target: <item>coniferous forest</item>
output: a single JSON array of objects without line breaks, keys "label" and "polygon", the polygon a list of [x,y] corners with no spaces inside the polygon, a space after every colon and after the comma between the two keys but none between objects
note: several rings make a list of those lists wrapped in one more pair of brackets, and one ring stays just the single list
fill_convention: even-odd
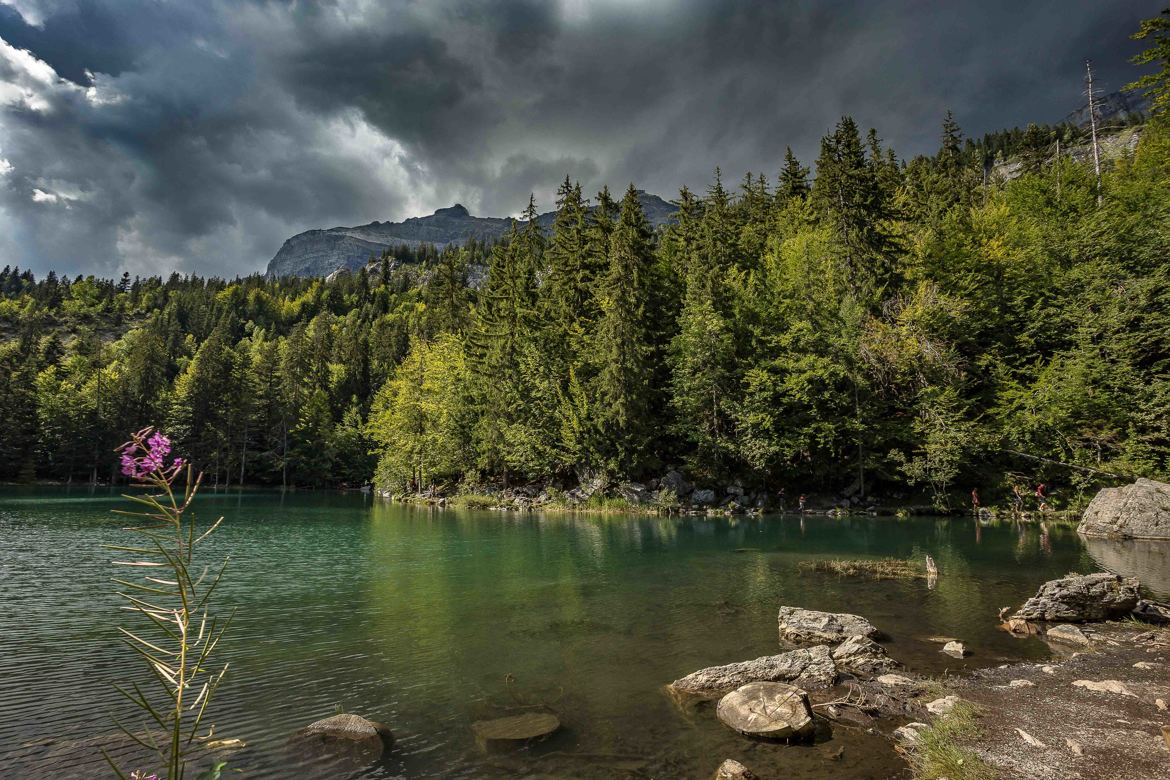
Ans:
[{"label": "coniferous forest", "polygon": [[[0,276],[0,480],[116,480],[114,449],[131,429],[160,424],[215,485],[356,486],[370,481],[393,491],[536,481],[570,487],[585,475],[646,479],[676,467],[700,484],[740,483],[765,489],[921,493],[940,502],[976,485],[994,495],[1019,474],[1082,490],[1104,474],[1170,476],[1170,130],[1158,120],[1136,129],[1138,143],[1107,160],[1099,186],[1090,158],[1053,152],[1059,129],[1037,128],[971,143],[947,115],[938,153],[904,162],[877,135],[844,118],[821,142],[815,175],[789,152],[776,176],[748,175],[736,187],[716,176],[702,192],[680,191],[677,221],[655,233],[647,225],[634,189],[589,195],[567,178],[559,189],[551,234],[534,226],[535,202],[498,245],[403,250],[336,278],[66,278],[5,268]],[[993,164],[993,151],[1011,154],[1012,176]]]}]

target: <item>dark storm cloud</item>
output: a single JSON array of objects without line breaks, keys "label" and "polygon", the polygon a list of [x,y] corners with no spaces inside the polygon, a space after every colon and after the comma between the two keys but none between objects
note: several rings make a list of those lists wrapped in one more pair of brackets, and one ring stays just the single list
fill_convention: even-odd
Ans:
[{"label": "dark storm cloud", "polygon": [[1104,3],[1094,0],[1031,2],[750,2],[437,0],[299,2],[204,0],[0,0],[0,263],[104,273],[188,270],[232,274],[259,270],[287,236],[304,229],[412,216],[459,200],[483,215],[517,213],[534,190],[543,209],[566,172],[594,193],[604,182],[619,191],[629,182],[670,197],[682,183],[703,188],[717,164],[732,181],[748,170],[775,174],[787,144],[810,162],[820,137],[844,112],[873,127],[904,157],[934,149],[940,117],[949,107],[972,135],[1032,121],[1056,121],[1079,105],[1083,59],[1093,58],[1102,87],[1115,90],[1135,75],[1126,61],[1140,47],[1127,36],[1165,1]]}]

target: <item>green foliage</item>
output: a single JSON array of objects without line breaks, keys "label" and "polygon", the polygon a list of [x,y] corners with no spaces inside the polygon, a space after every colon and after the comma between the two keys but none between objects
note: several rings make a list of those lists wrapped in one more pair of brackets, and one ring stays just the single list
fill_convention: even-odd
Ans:
[{"label": "green foliage", "polygon": [[[1170,266],[1170,129],[1144,126],[1135,152],[1105,161],[1103,205],[1097,206],[1093,175],[1081,157],[1051,154],[1053,142],[1078,143],[1072,128],[1036,126],[969,140],[948,113],[942,123],[939,152],[901,164],[880,139],[845,116],[823,139],[815,177],[788,151],[775,188],[751,173],[732,194],[718,172],[702,196],[682,189],[676,222],[652,233],[632,185],[616,204],[606,188],[589,201],[569,178],[558,188],[556,217],[547,236],[535,222],[535,202],[498,245],[394,250],[365,269],[331,279],[70,279],[5,268],[0,276],[0,414],[9,426],[0,442],[0,479],[115,477],[107,457],[124,426],[165,419],[214,484],[353,485],[370,480],[396,491],[455,484],[539,482],[569,487],[583,473],[646,479],[683,466],[696,481],[740,480],[754,488],[867,493],[916,485],[945,507],[954,493],[998,485],[1005,470],[1088,492],[1099,472],[1165,477],[1170,473]],[[1024,165],[1014,179],[984,174],[1004,156]],[[1017,456],[1020,452],[1089,470],[1075,471]],[[1144,37],[1164,43],[1160,21]]]},{"label": "green foliage", "polygon": [[1153,114],[1163,122],[1170,114],[1170,7],[1162,11],[1161,15],[1142,21],[1138,32],[1131,36],[1136,40],[1151,40],[1151,46],[1134,57],[1133,62],[1138,65],[1156,64],[1159,68],[1156,72],[1144,75],[1125,88],[1145,90],[1150,100]]}]

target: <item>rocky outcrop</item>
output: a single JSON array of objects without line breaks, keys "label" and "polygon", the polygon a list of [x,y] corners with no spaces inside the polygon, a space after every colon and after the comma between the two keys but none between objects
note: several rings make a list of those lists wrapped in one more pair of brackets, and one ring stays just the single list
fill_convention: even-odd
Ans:
[{"label": "rocky outcrop", "polygon": [[737,732],[752,737],[770,739],[791,739],[809,736],[815,729],[807,693],[799,688],[777,682],[758,682],[745,685],[726,695],[719,702],[716,713],[720,721]]},{"label": "rocky outcrop", "polygon": [[[423,244],[430,244],[440,249],[448,245],[460,246],[471,240],[493,241],[503,237],[510,230],[513,219],[472,216],[462,204],[436,210],[430,216],[410,218],[398,223],[377,221],[359,226],[309,230],[289,238],[268,264],[267,273],[269,277],[298,276],[324,276],[340,268],[355,270],[366,265],[371,255],[378,256],[385,249],[402,246],[416,247]],[[650,225],[655,228],[673,221],[677,210],[676,206],[653,194],[639,192],[639,199]],[[538,215],[537,222],[543,231],[550,233],[555,217],[555,211]]]},{"label": "rocky outcrop", "polygon": [[867,620],[861,616],[845,613],[832,613],[785,606],[780,608],[778,618],[780,640],[799,644],[828,643],[842,642],[850,637],[859,636],[872,639],[880,636],[880,631]]},{"label": "rocky outcrop", "polygon": [[723,694],[752,682],[787,682],[797,684],[804,688],[828,688],[835,684],[837,679],[837,669],[828,647],[818,646],[721,666],[702,669],[673,682],[669,687],[673,692],[701,696],[713,696]]},{"label": "rocky outcrop", "polygon": [[1135,483],[1123,487],[1102,489],[1087,508],[1078,527],[1078,533],[1083,536],[1128,539],[1170,539],[1170,484],[1139,478]]},{"label": "rocky outcrop", "polygon": [[833,649],[831,656],[839,669],[861,677],[872,677],[885,674],[902,665],[889,656],[883,648],[871,639],[860,635],[850,637]]},{"label": "rocky outcrop", "polygon": [[295,733],[290,739],[290,747],[304,759],[327,763],[340,769],[350,770],[367,766],[379,760],[385,751],[393,745],[393,735],[388,727],[355,714],[339,714],[315,722]]},{"label": "rocky outcrop", "polygon": [[1031,598],[1011,617],[1012,621],[1066,622],[1081,622],[1100,621],[1127,616],[1139,603],[1140,584],[1137,580],[1108,573],[1099,573],[1088,575],[1071,575],[1044,583],[1035,596]]}]

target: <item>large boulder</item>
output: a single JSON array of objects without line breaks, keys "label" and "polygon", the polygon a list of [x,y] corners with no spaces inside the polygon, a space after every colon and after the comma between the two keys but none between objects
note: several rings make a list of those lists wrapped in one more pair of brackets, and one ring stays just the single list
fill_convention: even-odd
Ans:
[{"label": "large boulder", "polygon": [[673,491],[676,497],[682,498],[688,495],[693,489],[682,473],[676,470],[671,470],[664,475],[659,482],[660,489]]},{"label": "large boulder", "polygon": [[295,733],[290,739],[291,748],[304,759],[325,762],[340,769],[348,770],[361,768],[377,762],[393,744],[393,735],[388,727],[355,714],[339,714],[315,722]]},{"label": "large boulder", "polygon": [[673,682],[669,686],[674,692],[703,696],[720,695],[752,682],[791,682],[806,688],[828,688],[835,684],[837,679],[837,670],[828,647],[818,646],[812,648],[795,650],[777,655],[761,657],[753,660],[702,669]]},{"label": "large boulder", "polygon": [[651,497],[650,492],[644,484],[636,482],[621,482],[616,489],[617,494],[622,498],[631,504],[636,505],[645,504],[651,502]]},{"label": "large boulder", "polygon": [[816,729],[807,695],[803,690],[783,683],[771,682],[756,682],[745,685],[726,695],[719,702],[716,713],[720,721],[737,732],[752,737],[772,739],[790,739],[808,736]]},{"label": "large boulder", "polygon": [[871,639],[880,636],[880,631],[864,618],[853,614],[824,612],[785,606],[780,608],[778,615],[779,633],[781,640],[800,644],[829,643],[841,642],[852,636],[860,636]]},{"label": "large boulder", "polygon": [[1110,573],[1098,573],[1089,575],[1071,575],[1044,583],[1034,597],[1030,598],[1009,620],[1060,622],[1081,622],[1100,621],[1127,616],[1139,603],[1140,584],[1136,578],[1126,578]]},{"label": "large boulder", "polygon": [[698,489],[691,492],[691,502],[696,506],[703,506],[710,505],[715,503],[715,494],[714,490],[708,489]]},{"label": "large boulder", "polygon": [[1147,539],[1170,539],[1170,484],[1142,478],[1127,486],[1102,489],[1087,508],[1078,527],[1078,533],[1084,536],[1095,537]]},{"label": "large boulder", "polygon": [[898,662],[889,656],[883,648],[871,639],[860,635],[849,637],[832,650],[832,658],[838,668],[860,677],[872,677],[884,674],[901,666]]}]

